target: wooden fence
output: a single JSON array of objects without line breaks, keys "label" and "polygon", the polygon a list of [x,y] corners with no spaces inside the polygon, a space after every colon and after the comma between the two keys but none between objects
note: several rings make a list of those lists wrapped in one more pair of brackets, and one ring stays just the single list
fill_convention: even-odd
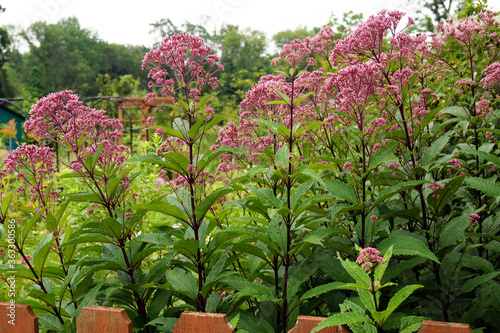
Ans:
[{"label": "wooden fence", "polygon": [[[83,308],[81,313],[77,320],[77,333],[133,333],[132,324],[124,309],[92,306]],[[173,329],[173,333],[232,333],[236,330],[230,325],[225,314],[189,312],[184,312]],[[39,333],[38,318],[33,312],[30,306],[11,303],[0,303],[0,333]],[[425,321],[418,333],[473,333],[468,324],[448,323],[429,321]],[[308,333],[326,318],[321,317],[299,316],[296,325],[289,333]],[[322,329],[319,333],[348,333],[349,331],[341,326],[335,326]]]}]

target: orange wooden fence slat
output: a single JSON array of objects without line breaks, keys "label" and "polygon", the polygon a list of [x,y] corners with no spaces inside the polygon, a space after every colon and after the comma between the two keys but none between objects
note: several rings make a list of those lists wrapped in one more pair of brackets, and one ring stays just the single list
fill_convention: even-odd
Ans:
[{"label": "orange wooden fence slat", "polygon": [[443,322],[429,321],[424,320],[422,326],[418,332],[421,333],[472,333],[472,330],[468,324],[452,323]]},{"label": "orange wooden fence slat", "polygon": [[173,332],[176,333],[232,333],[236,331],[229,323],[225,314],[211,313],[189,312],[183,312],[181,315],[180,320],[174,325]]},{"label": "orange wooden fence slat", "polygon": [[[295,327],[291,329],[288,333],[310,333],[312,329],[318,326],[320,322],[326,319],[325,317],[303,316],[298,316],[297,321]],[[349,333],[341,326],[332,326],[321,329],[318,333]]]},{"label": "orange wooden fence slat", "polygon": [[83,308],[81,313],[77,318],[77,333],[133,333],[132,323],[124,309],[118,308],[111,308],[96,306],[88,306]]},{"label": "orange wooden fence slat", "polygon": [[6,303],[0,302],[0,333],[38,333],[39,329],[38,322],[38,317],[35,315],[30,306],[14,303]]}]

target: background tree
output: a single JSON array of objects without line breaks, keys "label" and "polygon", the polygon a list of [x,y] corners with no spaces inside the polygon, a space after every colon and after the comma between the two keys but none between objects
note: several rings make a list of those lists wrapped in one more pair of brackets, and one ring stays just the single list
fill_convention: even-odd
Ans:
[{"label": "background tree", "polygon": [[[0,31],[0,97],[11,97],[15,94],[14,90],[12,86],[8,80],[7,72],[3,67],[5,63],[9,60],[10,54],[10,50],[11,40],[8,33],[7,29],[1,26]],[[0,13],[2,13],[6,10],[0,4]]]},{"label": "background tree", "polygon": [[30,51],[25,57],[24,62],[28,75],[26,79],[33,90],[34,95],[45,95],[51,92],[56,91],[71,89],[85,96],[96,95],[98,91],[95,81],[104,59],[103,44],[97,37],[95,33],[81,27],[77,18],[73,17],[62,20],[55,24],[48,24],[44,22],[33,23],[22,35],[23,39],[28,43]]},{"label": "background tree", "polygon": [[461,18],[483,12],[488,9],[487,0],[421,0],[415,1],[411,0],[407,0],[407,3],[414,13],[413,17],[417,24],[411,29],[421,31],[426,31],[433,32],[434,28],[439,22],[451,17]]}]

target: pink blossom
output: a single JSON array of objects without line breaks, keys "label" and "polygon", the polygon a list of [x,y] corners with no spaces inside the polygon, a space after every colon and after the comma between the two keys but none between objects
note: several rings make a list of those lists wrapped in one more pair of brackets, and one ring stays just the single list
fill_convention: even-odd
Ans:
[{"label": "pink blossom", "polygon": [[449,164],[453,164],[453,168],[456,169],[460,168],[462,164],[458,159],[452,159],[447,162]]},{"label": "pink blossom", "polygon": [[146,125],[147,127],[151,127],[156,125],[155,119],[157,118],[154,117],[148,117],[146,120]]},{"label": "pink blossom", "polygon": [[[189,96],[195,101],[200,100],[201,94],[208,84],[212,90],[218,87],[219,81],[214,75],[216,72],[224,70],[223,66],[216,63],[220,60],[216,54],[212,53],[212,49],[206,45],[203,39],[189,34],[180,33],[166,38],[159,44],[157,48],[147,53],[144,58],[142,64],[142,70],[149,69],[148,77],[151,79],[149,86],[150,88],[157,87],[161,88],[161,95],[173,98],[178,103],[177,85],[182,86],[189,87]],[[187,113],[192,113],[197,107],[183,111]],[[181,83],[180,78],[187,80]]]},{"label": "pink blossom", "polygon": [[469,219],[473,225],[477,225],[479,224],[480,216],[476,214],[470,214],[469,217]]},{"label": "pink blossom", "polygon": [[432,190],[434,192],[433,197],[437,197],[438,196],[436,192],[439,190],[444,189],[444,185],[441,184],[436,181],[432,182],[434,183],[428,185],[428,188]]},{"label": "pink blossom", "polygon": [[[24,257],[24,255],[21,259],[21,264],[24,265],[28,263],[26,261],[27,260],[29,262],[33,261],[32,260],[32,256],[31,255],[27,255]],[[25,258],[26,256],[26,260],[25,260]]]},{"label": "pink blossom", "polygon": [[385,264],[385,260],[380,256],[380,252],[376,249],[371,247],[367,247],[360,251],[359,255],[356,260],[356,264],[361,265],[363,269],[367,271],[371,271],[373,268],[373,264],[376,263],[381,264]]},{"label": "pink blossom", "polygon": [[[2,173],[12,174],[16,173],[23,183],[18,192],[23,193],[25,186],[29,186],[29,192],[33,194],[30,196],[32,201],[39,200],[42,204],[45,203],[45,196],[44,191],[47,186],[46,184],[51,180],[56,170],[54,165],[55,155],[52,148],[42,146],[28,145],[24,144],[16,149],[3,160],[4,166]],[[48,194],[52,200],[57,200],[57,192]]]}]

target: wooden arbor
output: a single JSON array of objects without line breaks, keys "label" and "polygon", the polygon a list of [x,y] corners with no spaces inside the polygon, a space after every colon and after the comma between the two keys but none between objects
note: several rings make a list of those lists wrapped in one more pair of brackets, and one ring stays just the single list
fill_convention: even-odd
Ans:
[{"label": "wooden arbor", "polygon": [[[120,100],[118,102],[120,106],[118,109],[118,117],[120,121],[124,122],[124,109],[141,107],[140,108],[142,111],[140,122],[141,122],[140,128],[146,128],[146,119],[152,116],[153,110],[157,105],[162,104],[174,104],[173,98],[163,97],[155,97],[155,103],[151,104],[146,101],[145,97],[128,97],[128,98]],[[151,133],[148,133],[148,131],[141,131],[141,137],[142,141],[146,141]]]}]

